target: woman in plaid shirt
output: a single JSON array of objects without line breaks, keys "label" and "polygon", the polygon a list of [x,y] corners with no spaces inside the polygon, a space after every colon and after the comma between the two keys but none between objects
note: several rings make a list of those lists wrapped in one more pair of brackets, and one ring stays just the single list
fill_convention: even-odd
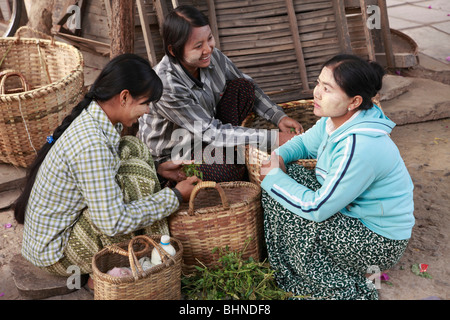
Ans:
[{"label": "woman in plaid shirt", "polygon": [[[296,135],[289,132],[293,127],[298,135],[303,131],[302,126],[295,120],[286,116],[281,107],[275,104],[252,80],[235,66],[232,61],[216,48],[207,17],[194,7],[185,5],[178,7],[166,16],[164,24],[163,33],[165,56],[154,69],[163,81],[163,93],[161,99],[153,103],[153,107],[148,115],[144,115],[139,121],[139,136],[149,147],[156,161],[163,162],[177,157],[182,153],[184,158],[194,158],[196,162],[206,162],[200,167],[204,180],[223,181],[243,180],[245,176],[245,162],[243,158],[237,159],[235,155],[231,160],[226,158],[234,153],[235,146],[250,144],[258,144],[261,148],[283,143]],[[241,123],[252,110],[279,127],[280,133],[241,127]],[[193,142],[195,151],[189,151]]]},{"label": "woman in plaid shirt", "polygon": [[[188,199],[193,188],[198,179],[193,177],[180,181],[174,189],[167,188],[155,193],[145,195],[136,201],[125,202],[123,191],[116,179],[122,163],[119,153],[120,135],[123,126],[131,126],[143,114],[149,111],[149,102],[160,99],[163,84],[146,60],[132,54],[124,54],[113,59],[104,68],[85,97],[72,111],[54,132],[40,150],[34,163],[29,169],[28,178],[24,191],[15,204],[15,216],[18,222],[24,224],[22,255],[33,264],[55,274],[66,275],[67,268],[72,265],[80,267],[82,273],[91,273],[92,256],[105,245],[129,238],[135,231],[144,229],[163,219],[178,209],[181,201]],[[158,173],[167,178],[178,175],[181,165],[169,163],[158,168]],[[151,174],[154,167],[150,156],[148,163],[143,165],[143,172]],[[137,139],[142,148],[142,153],[149,149]]]}]

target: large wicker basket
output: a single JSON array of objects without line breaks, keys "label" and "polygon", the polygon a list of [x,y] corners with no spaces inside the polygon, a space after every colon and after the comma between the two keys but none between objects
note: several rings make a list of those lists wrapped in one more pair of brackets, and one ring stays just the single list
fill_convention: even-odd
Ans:
[{"label": "large wicker basket", "polygon": [[249,182],[225,182],[219,183],[208,181],[198,183],[192,192],[189,205],[184,205],[174,214],[169,217],[169,227],[171,234],[182,242],[184,250],[183,261],[183,273],[189,274],[195,271],[195,265],[200,266],[204,265],[210,267],[218,261],[218,253],[211,253],[215,247],[222,248],[228,247],[232,250],[243,252],[244,259],[251,257],[258,260],[262,258],[264,242],[263,233],[262,210],[260,200],[261,190],[259,186]]},{"label": "large wicker basket", "polygon": [[[280,104],[279,104],[287,115],[300,123],[305,131],[312,127],[319,119],[319,117],[315,116],[313,111],[314,109],[314,104],[313,100],[299,100]],[[246,166],[248,170],[250,181],[256,184],[260,185],[260,170],[262,162],[270,157],[270,150],[261,150],[254,146],[249,145],[246,146],[245,155]],[[243,121],[242,126],[257,129],[278,129],[275,125],[260,117],[252,113]],[[309,169],[313,169],[316,164],[316,159],[300,159],[295,162]]]},{"label": "large wicker basket", "polygon": [[[183,252],[183,247],[180,241],[171,237],[170,241],[176,252],[175,256],[169,256],[159,245],[161,235],[150,235],[152,236],[141,235],[124,242],[107,246],[94,255],[92,262],[94,285],[94,300],[179,300],[181,297],[181,267]],[[162,258],[163,263],[152,267],[144,271],[139,263],[138,259],[144,256],[150,257],[152,250],[156,247]],[[107,271],[115,267],[130,267],[134,276],[116,277],[107,274]]]},{"label": "large wicker basket", "polygon": [[22,27],[16,33],[16,37],[0,38],[0,69],[4,74],[1,80],[2,93],[0,93],[0,162],[9,163],[22,167],[27,167],[32,163],[37,152],[46,141],[46,137],[51,134],[82,97],[84,81],[82,56],[78,49],[68,44],[55,41],[47,35],[38,32],[39,35],[51,39],[24,38],[19,35],[28,28]]}]

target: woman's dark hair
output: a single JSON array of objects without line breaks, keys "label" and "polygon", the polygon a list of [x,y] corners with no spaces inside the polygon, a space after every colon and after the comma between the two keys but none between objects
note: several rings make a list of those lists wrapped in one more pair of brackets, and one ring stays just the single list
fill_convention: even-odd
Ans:
[{"label": "woman's dark hair", "polygon": [[181,5],[170,12],[166,17],[164,22],[162,35],[163,39],[165,52],[167,56],[171,57],[172,55],[169,50],[170,45],[171,47],[173,55],[178,61],[183,61],[184,47],[189,38],[193,27],[201,27],[209,25],[209,20],[203,13],[193,6],[187,5]]},{"label": "woman's dark hair", "polygon": [[385,71],[377,62],[364,60],[358,56],[346,54],[341,54],[335,56],[326,62],[323,66],[332,69],[335,81],[349,97],[353,97],[359,94],[364,100],[358,108],[368,110],[373,107],[372,99],[382,87],[382,81]]},{"label": "woman's dark hair", "polygon": [[70,125],[90,104],[94,100],[102,102],[110,99],[124,90],[129,90],[131,96],[135,99],[147,98],[147,102],[159,100],[162,94],[163,87],[161,79],[157,75],[147,60],[136,55],[132,54],[123,54],[112,59],[104,68],[99,75],[82,101],[74,107],[69,115],[64,118],[61,125],[56,128],[53,133],[53,142],[46,142],[38,152],[34,161],[28,169],[25,186],[21,194],[14,204],[14,216],[18,223],[24,223],[25,219],[25,213],[29,197],[35,181],[37,173],[41,164],[56,141]]}]

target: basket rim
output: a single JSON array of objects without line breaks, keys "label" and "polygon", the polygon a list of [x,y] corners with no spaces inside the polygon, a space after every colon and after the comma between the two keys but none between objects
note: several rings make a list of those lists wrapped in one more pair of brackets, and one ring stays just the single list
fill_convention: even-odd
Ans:
[{"label": "basket rim", "polygon": [[[121,277],[117,277],[111,276],[104,272],[99,270],[97,264],[97,259],[107,254],[120,254],[110,252],[108,246],[103,248],[94,255],[92,259],[92,272],[94,276],[98,277],[99,280],[108,282],[109,283],[119,284],[122,283],[130,283],[137,282],[133,275],[129,276]],[[139,280],[161,271],[165,268],[174,266],[178,263],[181,266],[183,254],[184,252],[182,242],[178,239],[171,236],[170,239],[177,243],[178,249],[172,259],[168,259],[160,264],[152,267],[141,274],[142,277]],[[127,246],[131,239],[124,241],[115,244],[113,245],[122,246]],[[145,235],[152,238],[159,239],[161,235],[152,234],[154,235]],[[173,262],[175,259],[175,263]]]},{"label": "basket rim", "polygon": [[[314,100],[312,99],[301,99],[297,100],[289,101],[282,103],[281,103],[276,104],[284,110],[294,108],[309,106],[313,106],[314,104]],[[242,121],[241,126],[244,127],[248,127],[249,122],[250,122],[258,115],[254,112],[252,112]]]},{"label": "basket rim", "polygon": [[[243,186],[247,188],[252,189],[256,191],[254,195],[250,196],[247,200],[241,201],[234,203],[230,203],[228,211],[245,206],[253,202],[258,200],[260,196],[261,187],[260,186],[248,181],[232,181],[228,182],[217,182],[223,189],[239,186]],[[171,215],[169,218],[178,217],[189,217],[204,216],[210,214],[216,214],[223,209],[222,203],[214,206],[202,208],[194,209],[193,214],[188,214],[189,207],[180,209]]]},{"label": "basket rim", "polygon": [[61,87],[66,86],[67,82],[72,82],[72,80],[84,75],[83,73],[84,63],[84,59],[81,53],[77,48],[72,45],[59,41],[54,41],[45,39],[26,38],[22,38],[18,39],[13,37],[9,38],[0,38],[0,42],[15,42],[19,44],[28,44],[32,43],[36,44],[41,43],[47,43],[47,45],[55,45],[65,49],[67,49],[73,53],[77,60],[77,67],[69,71],[66,76],[58,80],[40,87],[27,91],[18,93],[10,94],[0,94],[0,100],[5,102],[15,100],[15,101],[24,100],[30,98],[39,97],[47,93],[53,89],[58,89]]}]

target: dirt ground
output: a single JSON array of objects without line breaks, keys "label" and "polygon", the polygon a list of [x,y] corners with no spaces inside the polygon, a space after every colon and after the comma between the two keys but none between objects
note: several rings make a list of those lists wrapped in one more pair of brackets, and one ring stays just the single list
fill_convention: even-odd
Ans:
[{"label": "dirt ground", "polygon": [[[398,264],[391,270],[386,271],[390,284],[383,282],[379,291],[381,300],[411,300],[433,298],[450,299],[450,215],[448,211],[450,207],[449,189],[450,137],[450,119],[441,120],[397,126],[392,133],[392,138],[398,145],[415,185],[415,194],[414,192],[416,224],[407,250]],[[17,300],[21,299],[10,274],[8,263],[12,256],[20,251],[23,227],[15,222],[11,209],[0,213],[0,300]],[[411,272],[411,266],[418,263],[423,263],[429,266],[427,271],[432,277],[431,279],[418,276]],[[77,295],[70,294],[75,299],[79,299]]]},{"label": "dirt ground", "polygon": [[[450,163],[450,118],[440,120],[397,126],[391,136],[398,146],[409,171],[415,186],[414,196],[416,223],[409,245],[403,257],[393,269],[385,271],[389,278],[389,282],[382,282],[379,291],[381,300],[405,300],[438,299],[446,300],[450,298],[450,215],[448,211],[450,207],[449,189]],[[23,226],[16,223],[13,217],[12,211],[8,209],[0,213],[0,300],[18,300],[22,299],[14,284],[10,272],[9,261],[15,254],[20,252]],[[428,264],[428,273],[432,278],[427,278],[416,275],[411,270],[411,266],[419,263]],[[80,294],[71,294],[50,299],[74,299],[81,300],[92,299],[92,295]]]}]

